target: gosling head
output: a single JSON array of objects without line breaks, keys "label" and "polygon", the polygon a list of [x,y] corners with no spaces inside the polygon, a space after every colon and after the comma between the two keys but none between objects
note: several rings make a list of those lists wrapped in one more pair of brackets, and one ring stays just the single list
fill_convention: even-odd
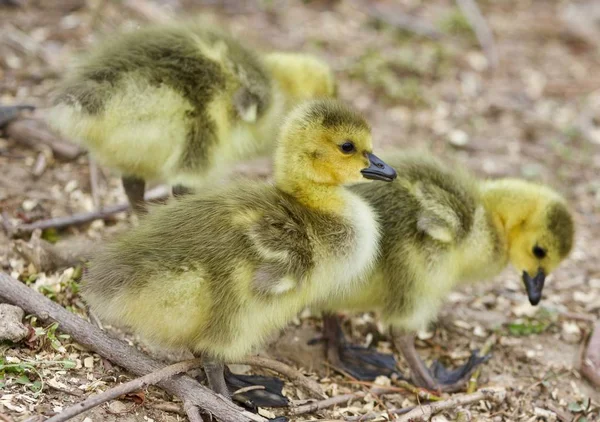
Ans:
[{"label": "gosling head", "polygon": [[567,257],[571,250],[574,242],[574,222],[571,214],[563,198],[549,188],[537,184],[516,180],[509,180],[504,183],[507,193],[512,198],[506,212],[513,216],[507,216],[506,221],[512,221],[507,227],[508,231],[509,259],[516,269],[522,272],[522,279],[525,285],[530,303],[535,306],[540,302],[546,276],[552,271]]},{"label": "gosling head", "polygon": [[290,113],[281,129],[275,164],[275,177],[280,182],[292,179],[298,183],[308,183],[333,186],[356,183],[366,179],[392,181],[396,176],[396,171],[372,153],[372,142],[370,126],[360,114],[338,101],[332,100],[314,100],[303,103]]},{"label": "gosling head", "polygon": [[333,72],[328,64],[311,55],[294,53],[277,52],[266,55],[264,60],[267,67],[269,69],[281,88],[288,98],[295,102],[317,98],[337,97],[337,86]]}]

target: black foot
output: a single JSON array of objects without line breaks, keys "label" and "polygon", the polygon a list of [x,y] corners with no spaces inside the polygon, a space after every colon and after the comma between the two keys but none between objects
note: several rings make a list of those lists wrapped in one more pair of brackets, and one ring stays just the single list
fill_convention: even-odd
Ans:
[{"label": "black foot", "polygon": [[363,381],[370,381],[382,375],[390,377],[393,374],[398,374],[395,357],[391,354],[384,354],[371,349],[349,344],[343,344],[338,348],[339,360],[339,365],[341,369],[357,379]]},{"label": "black foot", "polygon": [[22,110],[27,110],[32,111],[36,108],[30,105],[16,105],[14,106],[0,106],[0,128],[1,128],[10,122],[18,117]]},{"label": "black foot", "polygon": [[325,314],[323,318],[323,336],[322,341],[325,342],[327,350],[327,358],[332,366],[341,370],[362,381],[368,381],[373,380],[381,375],[390,376],[393,374],[398,374],[396,367],[396,361],[393,355],[380,353],[372,349],[362,347],[350,344],[346,340],[338,317],[332,314]]},{"label": "black foot", "polygon": [[466,383],[476,368],[481,364],[486,362],[491,358],[490,354],[481,357],[478,350],[474,350],[468,360],[464,365],[452,370],[447,369],[445,366],[438,361],[434,361],[430,369],[431,376],[441,385],[446,386],[462,384]]},{"label": "black foot", "polygon": [[[225,381],[234,401],[238,402],[250,410],[255,411],[257,407],[287,407],[289,403],[288,399],[282,395],[283,381],[277,378],[264,376],[252,375],[241,375],[232,373],[226,368],[225,375]],[[251,390],[240,394],[232,395],[236,390],[252,386],[263,386],[264,389]]]}]

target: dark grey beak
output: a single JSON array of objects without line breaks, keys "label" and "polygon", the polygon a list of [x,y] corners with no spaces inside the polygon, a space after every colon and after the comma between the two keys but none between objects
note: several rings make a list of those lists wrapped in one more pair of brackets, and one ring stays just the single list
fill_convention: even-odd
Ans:
[{"label": "dark grey beak", "polygon": [[523,271],[522,279],[525,285],[530,303],[534,306],[538,305],[541,299],[545,280],[545,275],[541,267],[533,278],[529,275],[527,271]]},{"label": "dark grey beak", "polygon": [[396,178],[397,174],[395,170],[380,159],[372,153],[367,153],[367,157],[369,160],[370,166],[360,171],[364,177],[368,179],[385,181],[390,182]]}]

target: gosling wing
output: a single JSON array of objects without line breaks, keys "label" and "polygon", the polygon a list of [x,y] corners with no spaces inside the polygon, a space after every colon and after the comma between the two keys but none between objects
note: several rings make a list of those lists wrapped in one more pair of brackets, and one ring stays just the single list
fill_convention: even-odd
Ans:
[{"label": "gosling wing", "polygon": [[260,217],[248,230],[248,236],[251,240],[252,246],[262,259],[255,273],[253,286],[257,293],[266,294],[281,294],[295,287],[306,275],[313,265],[313,258],[309,235],[305,227],[283,208],[271,210]]}]

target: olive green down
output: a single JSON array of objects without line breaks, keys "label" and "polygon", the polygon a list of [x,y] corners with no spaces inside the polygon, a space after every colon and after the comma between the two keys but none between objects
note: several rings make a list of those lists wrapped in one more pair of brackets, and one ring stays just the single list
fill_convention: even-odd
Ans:
[{"label": "olive green down", "polygon": [[[108,300],[123,290],[136,289],[145,285],[148,275],[158,273],[171,274],[165,281],[198,265],[207,273],[205,278],[209,283],[204,291],[211,296],[210,325],[204,335],[218,343],[228,342],[235,334],[229,328],[238,308],[242,306],[247,296],[237,293],[232,276],[241,262],[247,262],[258,271],[250,290],[255,297],[270,301],[268,280],[278,280],[289,274],[300,280],[312,269],[314,242],[319,242],[331,250],[332,256],[345,253],[339,246],[352,238],[352,227],[327,214],[309,210],[288,194],[266,187],[258,188],[250,183],[239,183],[225,190],[205,191],[201,197],[189,196],[167,205],[153,207],[144,224],[128,232],[117,241],[110,244],[95,257],[85,278],[92,281],[85,284],[84,293],[88,296],[100,296]],[[265,260],[252,246],[248,231],[220,229],[231,225],[231,215],[259,210],[263,216],[250,230],[254,240],[269,248],[289,252],[287,262]],[[214,245],[235,245],[235,248],[215,248]],[[318,239],[312,234],[318,232]]]},{"label": "olive green down", "polygon": [[459,221],[455,234],[457,243],[467,236],[472,226],[476,207],[479,202],[479,195],[477,186],[472,179],[454,168],[450,169],[437,160],[418,154],[397,155],[388,162],[398,170],[399,179],[389,184],[358,185],[352,189],[366,199],[374,208],[379,215],[382,234],[380,242],[380,257],[378,266],[390,281],[387,285],[390,294],[382,298],[384,313],[388,315],[409,314],[416,301],[411,295],[413,283],[420,282],[411,273],[404,251],[417,247],[433,258],[453,246],[437,241],[428,235],[420,226],[419,220],[425,219],[434,224],[439,217],[435,214],[423,215],[423,202],[413,193],[413,187],[416,183],[422,190],[422,194],[425,201],[429,198],[454,211]]},{"label": "olive green down", "polygon": [[[185,116],[188,133],[185,150],[181,158],[182,168],[198,169],[205,165],[211,147],[217,143],[216,124],[207,114],[207,107],[219,92],[238,88],[234,95],[234,102],[242,109],[256,103],[259,118],[269,106],[271,90],[271,79],[258,57],[229,36],[211,29],[205,29],[195,24],[182,24],[177,26],[163,26],[143,28],[107,40],[91,51],[73,75],[65,81],[55,98],[55,103],[79,104],[86,113],[93,115],[103,112],[105,103],[115,93],[124,77],[139,79],[152,86],[167,86],[178,92],[192,105],[193,109]],[[212,46],[222,43],[226,46],[227,67],[203,54],[196,43],[196,37]],[[236,109],[230,109],[231,119],[236,117]],[[237,81],[241,81],[242,86],[237,88]]]}]

